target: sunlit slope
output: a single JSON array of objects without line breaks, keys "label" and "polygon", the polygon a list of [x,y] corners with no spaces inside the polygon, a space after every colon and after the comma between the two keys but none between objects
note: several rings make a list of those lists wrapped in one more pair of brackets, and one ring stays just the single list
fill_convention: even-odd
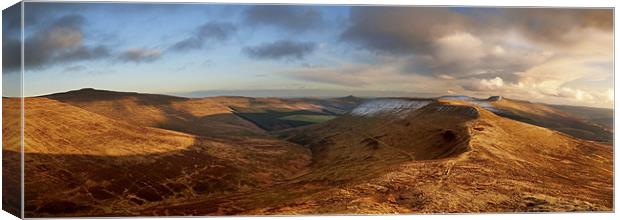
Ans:
[{"label": "sunlit slope", "polygon": [[[583,117],[568,108],[560,108],[524,101],[508,99],[504,98],[503,100],[491,102],[493,106],[499,110],[496,114],[512,119],[548,128],[562,132],[578,138],[582,139],[606,142],[613,140],[613,130],[600,124],[608,124],[613,121],[613,117],[600,120]],[[581,114],[589,114],[585,112]]]},{"label": "sunlit slope", "polygon": [[607,129],[613,132],[613,126],[614,109],[600,108],[589,107],[577,106],[554,105],[548,105],[549,107],[565,112],[581,119],[590,121],[602,126]]},{"label": "sunlit slope", "polygon": [[[501,117],[481,108],[454,102],[433,104],[418,109],[403,119],[391,121],[385,118],[366,123],[343,121],[331,121],[339,124],[304,131],[306,136],[318,135],[310,145],[314,151],[322,152],[327,156],[314,158],[317,169],[300,178],[300,183],[315,183],[322,177],[348,177],[348,181],[336,182],[322,181],[327,185],[326,190],[298,199],[294,199],[273,212],[302,213],[348,213],[475,212],[612,210],[613,204],[613,161],[612,147],[580,140],[552,130]],[[331,138],[321,131],[344,125],[340,132],[329,132],[342,138]],[[250,213],[272,212],[266,209],[257,208]],[[345,174],[331,174],[339,171],[339,167],[347,167]],[[342,165],[366,159],[355,166]],[[376,137],[377,142],[363,141],[368,137]],[[392,151],[393,156],[386,157],[387,151]],[[359,135],[353,135],[348,131],[357,131]],[[320,164],[332,164],[323,168]],[[454,135],[445,136],[447,131]],[[369,150],[369,142],[373,147]]]},{"label": "sunlit slope", "polygon": [[8,98],[2,97],[2,135],[3,150],[20,151],[21,119],[20,121],[21,113],[21,98]]},{"label": "sunlit slope", "polygon": [[[571,114],[536,104],[506,99],[499,100],[429,99],[398,98],[366,100],[348,97],[337,100],[225,97],[194,99],[155,95],[94,90],[80,90],[52,96],[26,99],[26,175],[31,176],[26,183],[27,216],[227,215],[240,214],[391,213],[557,211],[612,210],[612,146],[576,138],[556,127],[588,122],[580,118],[573,122]],[[310,124],[281,123],[287,120],[307,120]],[[5,155],[15,158],[19,156],[15,151],[5,151]],[[329,111],[339,105],[340,113]],[[547,128],[534,125],[544,121]],[[246,114],[255,114],[258,118],[248,118]],[[586,130],[592,127],[577,127]]]},{"label": "sunlit slope", "polygon": [[246,101],[233,98],[228,100],[206,99],[192,99],[162,95],[122,92],[88,89],[65,92],[44,96],[65,103],[114,119],[126,122],[135,125],[162,128],[202,136],[230,136],[259,135],[264,132],[253,124],[234,115],[227,104],[232,103],[242,103]]},{"label": "sunlit slope", "polygon": [[[309,153],[305,148],[266,136],[238,139],[209,138],[156,128],[137,126],[124,121],[115,120],[65,103],[45,98],[27,98],[25,104],[26,111],[25,130],[25,184],[26,216],[78,216],[113,215],[121,211],[125,213],[160,204],[177,203],[199,197],[204,198],[266,187],[302,171],[309,160]],[[8,157],[19,156],[17,151],[3,151]]]},{"label": "sunlit slope", "polygon": [[126,122],[114,120],[106,117],[68,104],[45,98],[25,98],[25,116],[24,125],[25,145],[24,149],[26,153],[65,154],[114,156],[137,155],[182,150],[193,144],[195,139],[192,135],[154,128],[136,126]]},{"label": "sunlit slope", "polygon": [[[184,98],[164,95],[123,92],[89,89],[83,89],[48,95],[44,97],[72,105],[114,119],[126,122],[135,125],[153,127],[177,131],[196,135],[225,138],[264,135],[266,130],[275,130],[306,125],[330,119],[332,115],[342,114],[357,106],[362,99],[351,97],[328,99],[301,98],[293,99],[271,98],[231,97]],[[308,117],[316,120],[308,121]]]},{"label": "sunlit slope", "polygon": [[334,181],[361,178],[374,172],[383,172],[390,167],[407,161],[440,159],[458,156],[468,150],[469,135],[466,126],[466,122],[477,117],[477,110],[470,106],[430,104],[421,108],[403,118],[389,113],[370,117],[350,115],[344,116],[322,124],[283,132],[282,136],[290,141],[308,146],[313,152],[313,168],[323,171],[304,176],[303,178],[309,180],[315,180]]},{"label": "sunlit slope", "polygon": [[[405,117],[391,117],[389,112],[367,117],[351,115],[308,127],[288,130],[279,133],[283,138],[309,147],[313,153],[312,163],[307,171],[269,190],[226,197],[212,198],[185,204],[147,209],[144,213],[249,214],[292,214],[357,213],[362,214],[459,212],[584,211],[599,210],[610,211],[613,204],[613,166],[611,146],[580,140],[556,131],[505,118],[474,105],[456,101],[432,103],[408,113]],[[237,207],[234,212],[223,212],[219,209],[202,207]]]}]

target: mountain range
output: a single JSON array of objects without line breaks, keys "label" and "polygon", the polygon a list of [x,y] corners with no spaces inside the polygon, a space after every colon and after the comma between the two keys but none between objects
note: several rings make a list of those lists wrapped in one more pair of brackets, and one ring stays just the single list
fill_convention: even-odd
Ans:
[{"label": "mountain range", "polygon": [[[485,99],[462,96],[446,96],[434,98],[395,97],[391,98],[370,98],[350,96],[338,98],[283,98],[228,96],[197,98],[88,89],[24,98],[25,217],[79,216],[226,215],[444,213],[559,211],[613,211],[613,110],[542,104],[496,96]],[[19,165],[19,100],[3,97],[3,137],[4,173]],[[16,182],[14,175],[4,177],[7,182]],[[2,204],[11,205],[17,202],[4,200]],[[4,184],[4,190],[11,190],[12,185]]]}]

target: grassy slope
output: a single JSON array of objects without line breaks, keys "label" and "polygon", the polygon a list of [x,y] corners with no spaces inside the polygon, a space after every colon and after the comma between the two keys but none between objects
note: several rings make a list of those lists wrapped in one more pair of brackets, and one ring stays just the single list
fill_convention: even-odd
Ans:
[{"label": "grassy slope", "polygon": [[3,176],[2,181],[2,209],[16,216],[20,216],[21,210],[21,187],[20,178],[21,168],[20,159],[21,155],[17,154],[13,154],[13,155],[5,153],[11,151],[16,152],[20,152],[20,142],[21,124],[20,120],[21,114],[21,99],[16,99],[2,98],[3,105],[2,118],[2,148],[3,152],[2,163],[2,172]]},{"label": "grassy slope", "polygon": [[[570,211],[611,210],[613,205],[612,164],[612,155],[610,146],[581,141],[551,130],[499,117],[485,110],[478,109],[472,114],[471,107],[461,106],[457,103],[445,103],[441,113],[433,105],[420,109],[405,119],[392,121],[385,118],[353,118],[345,117],[308,127],[283,131],[279,134],[290,140],[310,147],[313,152],[313,162],[308,170],[290,180],[264,191],[202,200],[170,207],[158,207],[149,211],[161,214],[166,212],[183,214],[193,211],[199,214],[288,214],[357,213],[361,214],[467,212]],[[236,211],[226,212],[201,207],[237,207]],[[453,135],[445,135],[449,130]]]},{"label": "grassy slope", "polygon": [[297,114],[299,115],[294,115],[282,117],[279,119],[283,120],[294,121],[298,121],[310,123],[314,124],[324,122],[335,118],[338,116],[328,115],[315,115],[301,114]]},{"label": "grassy slope", "polygon": [[[551,130],[498,117],[489,112],[455,102],[430,105],[413,113],[404,119],[341,117],[318,124],[275,132],[282,137],[308,147],[312,152],[296,144],[272,138],[254,125],[235,116],[229,108],[246,108],[260,113],[270,109],[307,110],[316,115],[324,110],[315,103],[264,98],[222,97],[203,99],[187,99],[165,96],[94,91],[83,91],[89,95],[84,97],[74,94],[30,99],[28,142],[34,151],[29,152],[26,170],[27,180],[27,214],[33,216],[60,215],[139,215],[257,214],[434,212],[610,210],[612,201],[611,175],[612,171],[611,147],[578,140]],[[5,155],[15,156],[13,151],[5,151]],[[48,137],[69,137],[52,139]]]},{"label": "grassy slope", "polygon": [[254,123],[260,127],[268,131],[272,131],[308,125],[320,122],[328,118],[337,117],[334,115],[314,111],[302,110],[280,109],[259,109],[235,108],[235,114],[242,118],[243,118]]},{"label": "grassy slope", "polygon": [[503,99],[501,101],[493,102],[493,106],[502,111],[499,115],[516,120],[534,125],[540,126],[559,131],[581,139],[598,141],[603,142],[609,142],[613,140],[613,132],[605,127],[588,120],[575,115],[546,105],[517,100]]},{"label": "grassy slope", "polygon": [[[266,136],[237,139],[224,139],[199,136],[154,128],[138,126],[105,117],[68,104],[45,98],[27,98],[26,103],[26,171],[26,216],[55,216],[110,215],[121,211],[125,213],[159,204],[176,203],[194,198],[221,195],[269,186],[300,171],[309,160],[309,152],[302,147]],[[10,158],[18,158],[18,152],[9,149],[2,152]]]},{"label": "grassy slope", "polygon": [[613,109],[601,108],[597,108],[576,106],[554,105],[547,105],[551,107],[570,114],[580,118],[594,122],[608,129],[613,130],[613,119],[614,113]]}]

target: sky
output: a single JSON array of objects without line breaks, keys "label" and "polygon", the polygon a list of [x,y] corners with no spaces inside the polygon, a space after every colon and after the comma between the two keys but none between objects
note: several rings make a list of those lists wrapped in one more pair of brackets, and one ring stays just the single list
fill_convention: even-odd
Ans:
[{"label": "sky", "polygon": [[[417,96],[466,95],[478,97],[497,95],[536,102],[613,108],[613,10],[607,9],[424,7],[201,4],[58,3],[26,2],[24,11],[24,96],[34,96],[85,88],[152,93],[197,95],[224,94],[275,96],[338,96],[346,94],[369,96]],[[19,10],[3,10],[3,50],[5,54],[20,54],[20,28]],[[3,56],[3,79],[8,82],[19,79],[19,59]]]}]

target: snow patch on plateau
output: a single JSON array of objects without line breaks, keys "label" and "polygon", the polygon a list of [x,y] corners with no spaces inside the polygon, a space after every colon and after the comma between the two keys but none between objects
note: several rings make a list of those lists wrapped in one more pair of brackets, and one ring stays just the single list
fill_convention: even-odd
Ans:
[{"label": "snow patch on plateau", "polygon": [[501,111],[495,107],[492,103],[493,102],[501,100],[503,98],[500,96],[492,96],[487,99],[480,99],[467,96],[443,96],[438,99],[449,100],[459,100],[464,101],[471,104],[480,106],[480,107],[492,112],[496,113],[500,113]]},{"label": "snow patch on plateau", "polygon": [[429,101],[414,100],[400,99],[376,99],[364,103],[352,110],[351,114],[358,116],[374,116],[387,113],[394,114],[404,117],[410,112],[425,106],[431,102]]},{"label": "snow patch on plateau", "polygon": [[453,96],[443,96],[438,99],[449,100],[458,100],[469,101],[474,100],[474,98],[467,96],[455,95],[451,95]]},{"label": "snow patch on plateau", "polygon": [[[380,99],[375,99],[367,101],[358,106],[351,111],[351,114],[357,116],[363,116],[367,117],[390,114],[391,115],[395,115],[401,118],[406,117],[409,113],[421,108],[433,102],[429,100],[416,100],[393,98],[382,98]],[[442,96],[437,99],[450,100],[458,100],[463,101],[472,105],[476,105],[482,108],[495,113],[501,113],[501,110],[497,109],[492,103],[500,99],[497,98],[481,99],[467,96]],[[440,106],[435,110],[440,112],[449,111]]]}]

